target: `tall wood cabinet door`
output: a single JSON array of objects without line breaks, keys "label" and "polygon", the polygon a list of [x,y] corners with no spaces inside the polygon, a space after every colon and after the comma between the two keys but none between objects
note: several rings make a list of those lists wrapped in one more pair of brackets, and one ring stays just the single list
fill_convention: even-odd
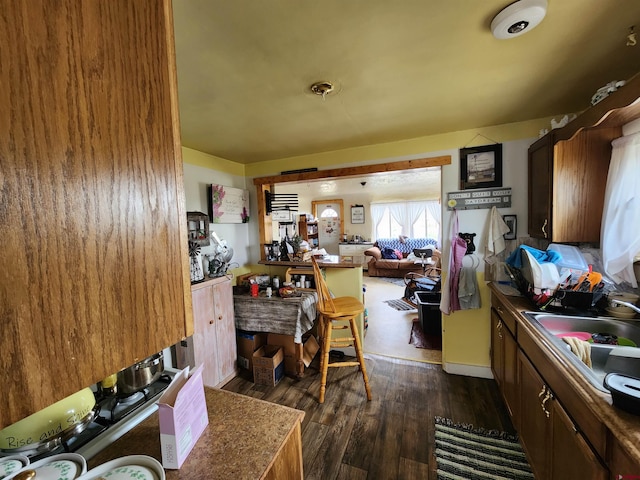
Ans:
[{"label": "tall wood cabinet door", "polygon": [[529,235],[536,238],[551,239],[552,229],[552,199],[553,177],[553,144],[549,134],[537,141],[529,148],[528,157],[528,231]]},{"label": "tall wood cabinet door", "polygon": [[553,424],[551,456],[551,480],[564,480],[572,478],[584,480],[605,480],[608,476],[608,471],[594,453],[563,408],[558,401],[554,400],[549,404],[553,411]]},{"label": "tall wood cabinet door", "polygon": [[548,388],[533,366],[520,350],[518,356],[518,365],[520,384],[520,428],[519,432],[523,445],[536,478],[545,479],[549,478],[550,445],[552,440],[552,410],[544,409],[544,398],[548,392]]},{"label": "tall wood cabinet door", "polygon": [[5,374],[0,401],[0,429],[172,345],[192,333],[191,302],[186,231],[171,1],[46,1],[14,0],[2,3],[0,19],[0,105],[1,157],[0,219],[2,234],[0,289],[0,370]]},{"label": "tall wood cabinet door", "polygon": [[503,340],[504,334],[504,328],[500,317],[493,308],[491,311],[491,366],[494,377],[499,386],[500,390],[504,394],[503,390],[504,380],[504,344]]},{"label": "tall wood cabinet door", "polygon": [[213,286],[213,293],[216,323],[217,346],[216,347],[219,372],[219,377],[218,382],[225,380],[236,372],[237,358],[237,349],[235,323],[233,305],[233,296],[231,280],[225,279],[224,281]]},{"label": "tall wood cabinet door", "polygon": [[503,335],[504,361],[503,394],[507,407],[512,418],[512,422],[516,429],[518,429],[520,420],[519,411],[519,385],[517,361],[518,349],[517,342],[507,328],[503,328]]},{"label": "tall wood cabinet door", "polygon": [[203,383],[207,386],[216,386],[219,382],[220,377],[217,356],[217,344],[218,344],[216,331],[217,325],[217,320],[214,305],[214,290],[211,285],[192,290],[192,297],[194,321],[193,347],[196,366],[201,364],[204,365],[203,376]]}]

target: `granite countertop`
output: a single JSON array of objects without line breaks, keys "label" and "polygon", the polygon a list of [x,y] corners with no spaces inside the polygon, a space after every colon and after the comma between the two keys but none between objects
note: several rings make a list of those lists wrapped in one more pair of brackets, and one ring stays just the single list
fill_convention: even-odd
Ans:
[{"label": "granite countertop", "polygon": [[522,296],[511,296],[504,293],[498,284],[490,283],[490,288],[502,301],[506,305],[510,305],[510,312],[518,317],[519,328],[525,328],[538,344],[552,359],[558,370],[590,409],[595,413],[600,420],[636,462],[640,463],[640,416],[631,414],[613,406],[611,395],[597,389],[586,380],[574,365],[565,360],[561,353],[554,351],[556,347],[547,341],[542,334],[524,317],[523,312],[536,310],[528,299]]},{"label": "granite countertop", "polygon": [[[210,423],[179,470],[165,470],[167,480],[206,478],[221,478],[261,478],[270,466],[274,458],[298,422],[302,422],[304,415],[302,411],[231,392],[213,388],[205,387],[205,394]],[[148,455],[162,462],[161,455],[158,416],[156,412],[139,425],[88,461],[89,469],[116,458],[128,455]]]},{"label": "granite countertop", "polygon": [[[326,255],[323,257],[318,259],[318,265],[323,268],[352,268],[361,267],[361,264],[343,260],[343,258],[337,255]],[[312,268],[312,262],[310,261],[305,262],[283,261],[277,261],[261,260],[257,264],[276,266],[296,267],[305,268]]]}]

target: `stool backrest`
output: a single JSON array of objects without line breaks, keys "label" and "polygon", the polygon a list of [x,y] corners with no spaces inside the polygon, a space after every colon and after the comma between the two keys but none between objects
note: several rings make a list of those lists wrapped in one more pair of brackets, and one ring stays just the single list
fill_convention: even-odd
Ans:
[{"label": "stool backrest", "polygon": [[314,272],[314,277],[318,299],[317,307],[319,312],[328,312],[335,313],[336,311],[335,306],[319,266],[315,257],[312,257],[312,261]]}]

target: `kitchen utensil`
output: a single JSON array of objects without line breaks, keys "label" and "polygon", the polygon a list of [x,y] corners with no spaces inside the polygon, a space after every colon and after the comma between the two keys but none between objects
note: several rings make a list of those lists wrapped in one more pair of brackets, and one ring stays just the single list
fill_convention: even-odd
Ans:
[{"label": "kitchen utensil", "polygon": [[115,459],[100,465],[90,470],[76,480],[99,480],[102,478],[112,480],[128,480],[132,479],[141,480],[165,480],[166,477],[164,469],[159,461],[152,457],[144,455],[132,455]]},{"label": "kitchen utensil", "polygon": [[605,377],[603,383],[604,387],[608,389],[611,393],[614,406],[636,415],[640,414],[640,379],[627,375],[616,373],[608,373]]},{"label": "kitchen utensil", "polygon": [[85,458],[82,455],[74,453],[63,453],[46,457],[27,466],[21,470],[5,478],[4,480],[26,480],[30,479],[41,480],[76,480],[87,471],[87,466]]},{"label": "kitchen utensil", "polygon": [[0,449],[14,453],[36,449],[44,451],[52,449],[47,445],[52,442],[57,444],[61,438],[67,438],[74,432],[78,426],[85,425],[94,417],[95,398],[91,388],[86,388],[61,400],[7,427],[0,431]]},{"label": "kitchen utensil", "polygon": [[164,368],[163,353],[159,352],[130,367],[124,369],[117,373],[117,392],[119,396],[127,396],[141,390],[158,379],[162,373]]},{"label": "kitchen utensil", "polygon": [[23,455],[11,455],[6,457],[0,457],[0,480],[4,479],[4,478],[21,470],[25,467],[29,465],[30,461],[28,457]]}]

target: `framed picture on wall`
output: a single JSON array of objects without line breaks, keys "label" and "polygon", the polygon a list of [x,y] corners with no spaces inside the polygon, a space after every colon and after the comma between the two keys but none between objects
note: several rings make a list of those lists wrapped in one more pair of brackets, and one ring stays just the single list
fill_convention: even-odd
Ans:
[{"label": "framed picture on wall", "polygon": [[356,205],[351,207],[351,223],[354,224],[364,224],[365,222],[365,217],[364,206],[360,205]]},{"label": "framed picture on wall", "polygon": [[506,240],[512,240],[516,239],[517,231],[517,215],[504,215],[503,218],[504,221],[511,230],[503,235]]},{"label": "framed picture on wall", "polygon": [[468,189],[498,187],[502,187],[502,144],[489,145],[460,149],[460,186],[461,190]]}]

